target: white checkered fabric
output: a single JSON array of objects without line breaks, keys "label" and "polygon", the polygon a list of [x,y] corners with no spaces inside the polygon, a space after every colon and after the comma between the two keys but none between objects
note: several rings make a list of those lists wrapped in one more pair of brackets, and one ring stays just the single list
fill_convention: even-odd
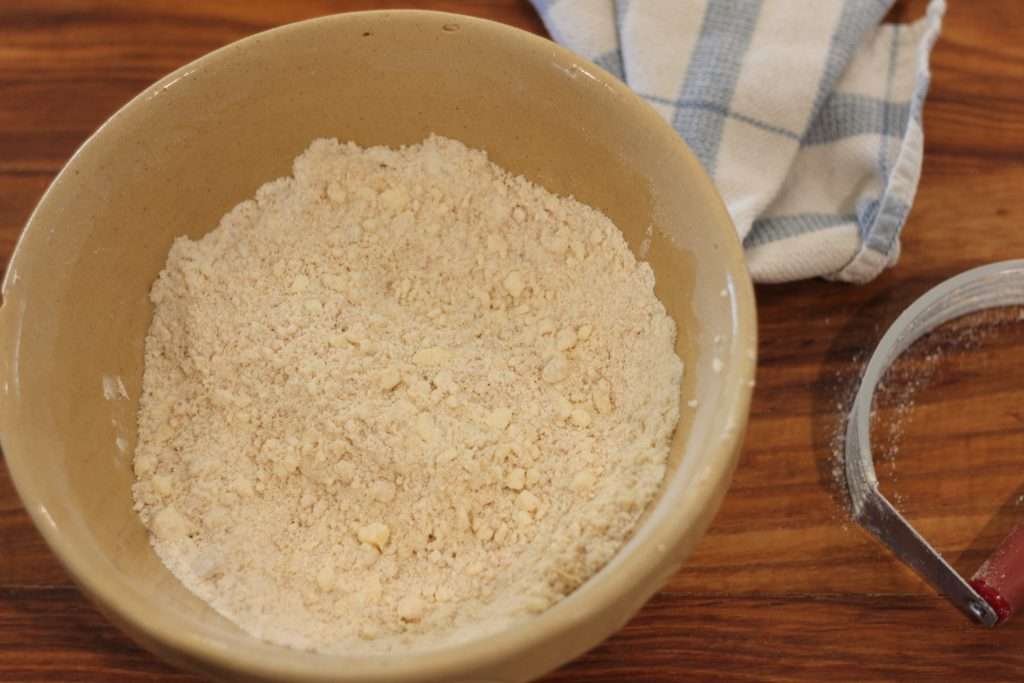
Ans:
[{"label": "white checkered fabric", "polygon": [[922,109],[929,79],[928,60],[945,12],[945,0],[931,0],[925,17],[907,26],[881,23],[894,0],[532,0],[554,39],[620,77],[679,131],[712,176],[727,205],[745,247],[749,268],[756,282],[782,282],[817,276],[858,283],[870,280],[899,259],[900,234],[916,192],[923,154]]}]

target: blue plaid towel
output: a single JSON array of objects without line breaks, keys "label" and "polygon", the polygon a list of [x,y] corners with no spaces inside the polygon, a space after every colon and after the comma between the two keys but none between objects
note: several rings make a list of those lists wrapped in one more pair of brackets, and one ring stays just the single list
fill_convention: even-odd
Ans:
[{"label": "blue plaid towel", "polygon": [[913,201],[920,174],[923,146],[922,107],[929,80],[928,61],[945,9],[945,0],[931,0],[926,17],[910,25],[881,24],[893,0],[533,0],[553,38],[621,78],[660,112],[689,144],[716,182],[744,243],[750,271],[757,282],[779,282],[817,276],[852,282],[866,282],[897,261],[900,249],[899,235]]}]

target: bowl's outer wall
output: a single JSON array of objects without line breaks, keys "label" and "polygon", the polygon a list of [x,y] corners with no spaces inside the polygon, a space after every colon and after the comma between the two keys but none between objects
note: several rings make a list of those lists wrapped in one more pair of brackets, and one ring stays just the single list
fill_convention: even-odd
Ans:
[{"label": "bowl's outer wall", "polygon": [[[656,114],[608,75],[544,40],[489,22],[433,12],[379,12],[336,16],[292,25],[241,41],[180,69],[135,99],[94,135],[66,166],[33,214],[8,269],[0,318],[0,437],[17,488],[41,532],[75,578],[112,619],[161,656],[218,677],[251,680],[528,680],[585,651],[620,627],[681,563],[705,529],[727,487],[746,420],[756,343],[752,292],[732,225],[700,166]],[[560,194],[569,194],[606,212],[623,231],[633,250],[652,264],[660,297],[679,326],[678,352],[686,364],[682,419],[674,441],[672,466],[658,505],[616,560],[574,595],[527,626],[492,639],[426,655],[342,661],[257,643],[214,613],[173,579],[152,552],[129,494],[145,334],[152,317],[147,293],[177,235],[200,236],[215,227],[222,215],[268,180],[290,173],[290,161],[318,137],[335,137],[365,145],[415,144],[432,132],[487,150],[493,161]],[[719,374],[712,369],[715,355],[726,364]],[[700,401],[696,411],[684,407],[692,397]]]}]

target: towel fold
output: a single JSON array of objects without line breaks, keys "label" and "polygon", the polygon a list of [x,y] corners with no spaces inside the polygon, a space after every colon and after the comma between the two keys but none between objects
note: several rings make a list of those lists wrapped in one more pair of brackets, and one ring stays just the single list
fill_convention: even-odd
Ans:
[{"label": "towel fold", "polygon": [[901,230],[916,193],[923,153],[922,109],[929,80],[928,60],[945,12],[945,0],[931,0],[925,17],[910,25],[882,24],[893,0],[532,0],[553,38],[622,79],[673,125],[711,174],[731,214],[745,248],[750,272],[757,282],[781,282],[817,276],[858,283],[870,280],[899,259]]}]

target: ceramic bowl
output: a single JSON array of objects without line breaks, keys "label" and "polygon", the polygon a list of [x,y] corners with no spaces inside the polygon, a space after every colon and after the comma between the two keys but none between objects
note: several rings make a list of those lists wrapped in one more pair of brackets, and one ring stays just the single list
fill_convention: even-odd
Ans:
[{"label": "ceramic bowl", "polygon": [[[0,438],[14,482],[38,529],[70,574],[100,609],[141,644],[172,663],[224,680],[293,681],[526,681],[568,662],[619,629],[680,566],[706,529],[729,483],[745,427],[755,365],[755,307],[742,250],[722,202],[695,158],[657,113],[612,76],[546,40],[497,23],[449,14],[405,11],[344,14],[285,26],[231,44],[171,73],[121,109],[82,146],[51,185],[28,222],[7,271],[0,314]],[[605,211],[623,231],[631,248],[655,269],[658,295],[679,325],[678,352],[686,364],[682,418],[675,434],[669,471],[659,496],[629,541],[609,564],[565,600],[520,626],[452,648],[382,657],[338,657],[291,650],[257,641],[214,612],[174,580],[155,555],[132,505],[130,487],[145,334],[152,316],[148,293],[176,235],[200,236],[266,181],[290,173],[290,161],[316,137],[330,136],[367,145],[416,143],[433,131],[486,150],[497,164]]]}]

